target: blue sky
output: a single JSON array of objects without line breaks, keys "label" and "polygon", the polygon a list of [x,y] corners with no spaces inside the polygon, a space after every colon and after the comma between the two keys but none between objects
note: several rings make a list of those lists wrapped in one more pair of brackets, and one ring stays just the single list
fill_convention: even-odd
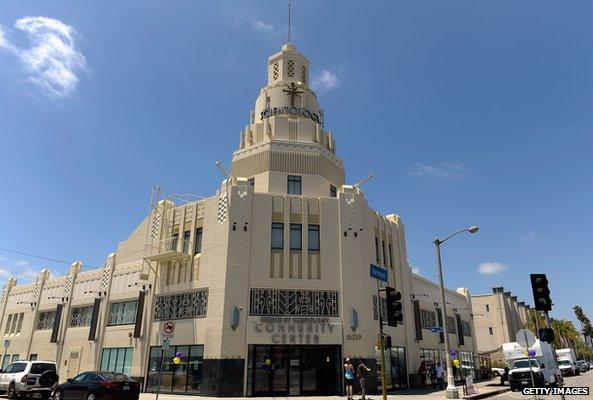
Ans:
[{"label": "blue sky", "polygon": [[[325,109],[326,127],[335,134],[338,153],[345,161],[349,183],[374,172],[377,178],[363,187],[372,205],[384,214],[397,213],[405,220],[410,263],[424,276],[435,280],[433,238],[473,224],[481,226],[479,234],[456,237],[443,247],[446,282],[449,287],[468,286],[473,293],[486,293],[498,284],[532,304],[528,273],[548,273],[557,317],[573,319],[572,306],[580,304],[593,319],[591,292],[593,180],[593,112],[593,4],[589,1],[473,1],[293,2],[293,43],[310,61],[320,103]],[[151,185],[159,184],[169,193],[213,194],[222,178],[213,163],[221,159],[227,166],[266,75],[266,61],[286,40],[286,7],[283,1],[117,1],[88,2],[3,0],[0,4],[0,204],[2,211],[0,247],[98,266],[147,213]],[[4,270],[30,276],[45,266],[61,274],[68,266],[0,250],[0,264]]]}]

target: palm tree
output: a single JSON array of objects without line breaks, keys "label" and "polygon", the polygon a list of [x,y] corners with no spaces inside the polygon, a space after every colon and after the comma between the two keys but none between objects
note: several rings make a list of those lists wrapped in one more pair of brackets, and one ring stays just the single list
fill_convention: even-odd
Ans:
[{"label": "palm tree", "polygon": [[591,323],[589,319],[585,314],[581,306],[574,306],[573,309],[577,318],[581,325],[581,330],[585,338],[585,342],[588,346],[593,347],[593,331],[591,327]]}]

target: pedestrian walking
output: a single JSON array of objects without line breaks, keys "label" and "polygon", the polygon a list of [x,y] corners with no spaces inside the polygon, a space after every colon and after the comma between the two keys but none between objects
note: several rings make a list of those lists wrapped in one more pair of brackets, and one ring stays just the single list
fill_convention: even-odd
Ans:
[{"label": "pedestrian walking", "polygon": [[354,372],[354,368],[350,358],[349,357],[345,359],[344,369],[345,383],[347,398],[349,400],[353,400],[353,394]]},{"label": "pedestrian walking", "polygon": [[426,385],[426,380],[427,372],[426,365],[424,361],[422,361],[418,370],[418,374],[420,378],[423,389]]},{"label": "pedestrian walking", "polygon": [[365,400],[366,388],[366,380],[368,372],[372,370],[366,366],[363,361],[361,361],[357,368],[357,377],[358,377],[361,390],[361,400]]},{"label": "pedestrian walking", "polygon": [[436,365],[433,363],[431,363],[428,370],[428,375],[430,379],[432,387],[435,388],[436,388]]},{"label": "pedestrian walking", "polygon": [[440,363],[437,363],[436,369],[435,370],[437,382],[438,385],[441,390],[443,389],[444,377],[444,370]]}]

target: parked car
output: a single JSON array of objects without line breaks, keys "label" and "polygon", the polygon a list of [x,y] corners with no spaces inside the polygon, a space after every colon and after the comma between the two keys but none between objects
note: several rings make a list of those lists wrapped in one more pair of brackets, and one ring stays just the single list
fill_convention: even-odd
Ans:
[{"label": "parked car", "polygon": [[580,372],[584,373],[585,372],[589,369],[588,366],[587,362],[583,360],[577,360],[576,365]]},{"label": "parked car", "polygon": [[40,395],[44,399],[49,398],[58,380],[57,370],[55,362],[51,361],[17,361],[9,364],[5,370],[0,369],[0,392],[6,393],[9,399],[14,399],[20,396],[30,396],[36,394]]},{"label": "parked car", "polygon": [[54,391],[54,400],[138,400],[140,391],[140,387],[139,382],[133,380],[126,375],[118,373],[95,371],[88,371],[78,375],[64,383],[57,386]]},{"label": "parked car", "polygon": [[504,374],[504,369],[502,368],[492,367],[491,369],[494,376],[500,377],[501,376]]}]

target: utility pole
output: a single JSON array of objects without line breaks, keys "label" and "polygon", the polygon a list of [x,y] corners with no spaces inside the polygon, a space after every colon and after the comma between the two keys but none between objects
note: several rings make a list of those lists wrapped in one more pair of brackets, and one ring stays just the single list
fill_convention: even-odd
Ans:
[{"label": "utility pole", "polygon": [[385,367],[384,345],[383,332],[383,325],[382,312],[380,292],[385,290],[380,288],[379,282],[377,279],[377,306],[379,326],[379,347],[381,358],[381,376],[382,396],[383,400],[387,400],[386,380]]},{"label": "utility pole", "polygon": [[[558,368],[555,345],[553,341],[550,344],[555,357],[554,356],[554,360],[555,366],[554,364],[555,369],[559,369]],[[544,312],[547,328],[551,330],[551,322],[547,311]],[[565,396],[562,392],[560,396],[562,400],[565,400]]]}]

